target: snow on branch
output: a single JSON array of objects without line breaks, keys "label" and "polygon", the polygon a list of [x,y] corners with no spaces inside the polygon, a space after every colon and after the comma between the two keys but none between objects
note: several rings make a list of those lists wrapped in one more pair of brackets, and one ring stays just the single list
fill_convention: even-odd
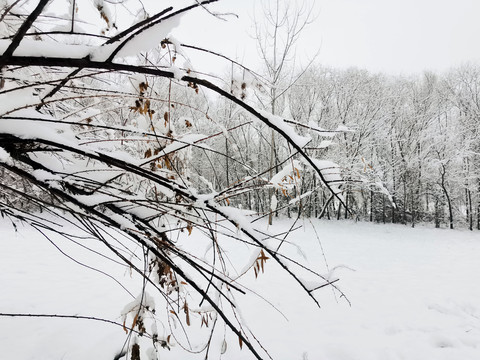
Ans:
[{"label": "snow on branch", "polygon": [[[74,33],[51,34],[53,41],[40,36],[34,40],[24,38],[30,29],[43,29],[38,20],[49,1],[41,0],[20,26],[11,23],[12,36],[0,41],[3,86],[0,90],[0,168],[3,174],[0,189],[0,212],[32,226],[48,238],[53,233],[72,239],[80,233],[86,238],[95,238],[109,251],[109,255],[140,276],[143,287],[141,294],[120,312],[127,336],[148,334],[157,355],[158,347],[172,349],[175,343],[188,351],[223,351],[213,343],[214,335],[226,329],[259,360],[270,356],[243,321],[236,297],[251,294],[244,273],[253,268],[257,278],[270,266],[279,268],[293,280],[304,294],[320,306],[314,292],[327,284],[336,289],[335,283],[276,247],[283,239],[265,231],[258,221],[265,207],[265,195],[272,186],[281,189],[299,188],[302,167],[309,167],[339,202],[344,203],[340,188],[343,181],[338,165],[309,156],[305,147],[313,139],[299,134],[294,127],[299,124],[261,110],[199,74],[178,65],[177,56],[186,56],[179,41],[168,37],[172,28],[180,25],[179,17],[197,7],[203,7],[217,0],[199,2],[177,9],[167,7],[151,17],[138,22],[99,44],[93,44]],[[275,131],[289,150],[286,166],[268,180],[265,174],[271,170],[262,158],[263,134],[256,127],[258,122]],[[186,329],[200,322],[200,345],[194,346]],[[228,105],[213,104],[202,94],[205,89],[219,95]],[[228,257],[229,252],[242,252],[246,247],[249,251],[240,264],[233,264]],[[112,12],[103,7],[103,1],[95,1],[96,8],[109,25]],[[143,343],[134,337],[128,350],[133,360]],[[285,206],[295,207],[307,194],[299,195]],[[160,334],[155,321],[160,323],[170,334]],[[81,21],[72,9],[71,22]],[[316,280],[303,279],[299,272],[304,272]],[[161,316],[158,312],[159,302],[166,306]],[[73,225],[71,234],[62,228]],[[76,40],[67,42],[65,36]],[[58,221],[62,227],[51,225]],[[58,17],[59,24],[66,19]]]}]

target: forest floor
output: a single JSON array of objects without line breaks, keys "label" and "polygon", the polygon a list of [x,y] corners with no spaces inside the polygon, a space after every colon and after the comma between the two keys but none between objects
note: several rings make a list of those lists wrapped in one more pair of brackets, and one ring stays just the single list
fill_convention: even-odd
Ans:
[{"label": "forest floor", "polygon": [[[291,235],[290,241],[300,247],[285,245],[284,251],[290,251],[295,257],[304,256],[311,267],[323,273],[329,271],[341,280],[335,284],[347,295],[350,304],[329,288],[318,290],[315,295],[322,308],[317,307],[300,288],[269,260],[265,265],[265,272],[255,279],[253,271],[249,275],[249,285],[260,295],[270,300],[270,305],[259,297],[242,297],[237,300],[244,320],[273,358],[279,360],[480,360],[480,233],[458,230],[434,229],[420,226],[414,229],[400,225],[384,225],[343,221],[314,221],[302,221],[303,228]],[[65,256],[47,240],[31,229],[25,228],[16,232],[3,220],[0,224],[0,313],[62,314],[92,316],[108,319],[121,323],[121,310],[133,299],[111,278],[84,267]],[[75,360],[80,359],[112,360],[125,341],[125,333],[121,326],[91,320],[52,318],[20,318],[0,317],[0,358],[22,360],[53,359]],[[78,261],[111,274],[132,289],[139,286],[125,268],[82,250],[74,244],[60,240],[56,243],[64,253],[74,255]],[[240,350],[238,340],[229,343],[222,360],[253,359],[246,349]],[[200,359],[204,357],[183,353],[178,346],[170,351],[161,351],[160,359]],[[289,220],[278,220],[274,226],[276,231],[286,230],[290,225]]]}]

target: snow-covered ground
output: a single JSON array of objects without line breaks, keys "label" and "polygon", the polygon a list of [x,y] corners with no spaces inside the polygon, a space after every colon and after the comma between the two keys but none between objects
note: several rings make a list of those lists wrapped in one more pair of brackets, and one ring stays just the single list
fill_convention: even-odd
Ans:
[{"label": "snow-covered ground", "polygon": [[[337,283],[349,298],[351,306],[327,287],[315,293],[323,308],[318,309],[291,279],[282,274],[270,259],[265,265],[265,272],[255,279],[252,270],[248,281],[253,290],[271,301],[275,308],[258,297],[237,297],[243,318],[274,359],[287,360],[431,360],[480,360],[480,233],[419,227],[414,229],[399,225],[378,225],[365,223],[313,221],[319,239],[307,220],[303,228],[292,234],[290,240],[301,247],[311,267],[325,273],[326,267],[319,241],[323,248],[328,266],[341,280]],[[0,224],[0,313],[40,313],[94,316],[121,322],[121,310],[133,299],[109,277],[88,269],[64,256],[49,242],[30,229],[20,229],[16,234],[3,220]],[[76,319],[14,318],[0,317],[0,358],[21,360],[32,359],[112,359],[126,339],[122,327],[96,321]],[[127,269],[108,260],[81,250],[76,246],[63,240],[56,243],[67,253],[75,252],[77,260],[113,275],[133,289],[141,289]],[[231,360],[252,358],[245,348],[240,350],[237,342],[230,342],[222,359]],[[162,359],[201,359],[177,350],[160,354]],[[276,222],[276,230],[288,229],[287,220]],[[300,256],[296,247],[289,245],[293,256]]]}]

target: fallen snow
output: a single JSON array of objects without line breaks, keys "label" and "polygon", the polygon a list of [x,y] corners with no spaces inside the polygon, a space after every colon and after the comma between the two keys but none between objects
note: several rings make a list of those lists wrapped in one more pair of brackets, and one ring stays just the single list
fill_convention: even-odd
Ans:
[{"label": "fallen snow", "polygon": [[[242,317],[275,359],[288,360],[400,360],[475,360],[480,358],[480,283],[477,279],[480,269],[480,232],[454,231],[421,227],[413,229],[407,226],[313,220],[321,243],[321,248],[309,221],[301,222],[305,227],[290,235],[282,249],[295,259],[299,258],[295,245],[301,247],[311,267],[323,274],[333,272],[342,280],[337,283],[351,302],[351,307],[328,287],[314,292],[322,307],[318,309],[309,298],[301,293],[297,284],[283,274],[270,258],[265,264],[265,270],[256,280],[252,269],[246,274],[248,286],[271,301],[277,310],[257,296],[237,296],[236,301],[242,308]],[[66,258],[46,240],[30,229],[22,229],[16,234],[6,221],[0,221],[0,312],[79,314],[97,316],[121,322],[125,306],[135,300],[113,281]],[[0,317],[0,342],[3,346],[2,359],[112,359],[125,340],[125,334],[121,326],[83,320],[17,318]],[[136,297],[141,287],[128,269],[87,252],[64,239],[56,242],[66,253],[75,254],[80,261],[107,271],[128,286]],[[244,349],[240,351],[236,337],[226,336],[227,347],[222,359],[229,360],[254,358]],[[161,359],[204,359],[201,355],[185,354],[177,348],[160,352]],[[228,252],[229,259],[240,264],[253,261],[250,253]],[[275,219],[270,231],[279,233],[289,228],[292,223]],[[195,229],[190,237],[193,246],[199,246],[201,234]],[[217,332],[214,337],[214,347],[224,347],[223,339]],[[188,330],[201,329],[195,322]],[[155,298],[156,305],[162,302],[162,298]],[[329,267],[324,263],[323,248]],[[237,257],[246,255],[243,261]]]}]

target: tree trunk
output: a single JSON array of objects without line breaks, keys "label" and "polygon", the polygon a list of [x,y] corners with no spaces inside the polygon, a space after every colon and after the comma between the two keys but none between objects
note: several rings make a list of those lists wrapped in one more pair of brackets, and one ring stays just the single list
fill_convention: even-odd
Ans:
[{"label": "tree trunk", "polygon": [[229,139],[225,138],[225,150],[226,154],[225,158],[226,164],[226,186],[228,187],[230,183],[229,164],[229,151],[228,140]]},{"label": "tree trunk", "polygon": [[472,200],[471,191],[467,188],[465,189],[466,205],[466,209],[467,221],[469,230],[473,231],[473,217]]},{"label": "tree trunk", "polygon": [[478,179],[477,196],[477,230],[480,230],[480,178]]},{"label": "tree trunk", "polygon": [[406,214],[408,201],[406,183],[406,177],[404,174],[403,179],[403,224],[407,224],[407,218]]},{"label": "tree trunk", "polygon": [[373,222],[374,216],[374,193],[372,189],[370,192],[370,222]]},{"label": "tree trunk", "polygon": [[415,197],[414,191],[411,191],[411,210],[412,216],[411,214],[412,220],[412,228],[416,227],[415,226],[415,218],[416,214]]},{"label": "tree trunk", "polygon": [[442,164],[441,177],[441,186],[445,196],[447,203],[449,214],[449,227],[450,229],[454,229],[453,218],[453,211],[450,197],[447,190],[445,182],[445,177],[446,171],[445,166],[446,165]]},{"label": "tree trunk", "polygon": [[382,218],[384,225],[386,222],[386,197],[383,193],[382,195]]},{"label": "tree trunk", "polygon": [[[347,209],[350,208],[350,192],[351,191],[347,190],[345,200],[345,211],[344,218],[347,219],[348,217],[348,213]],[[339,209],[341,208],[340,206]]]},{"label": "tree trunk", "polygon": [[[392,196],[395,204],[396,202],[396,189],[397,191],[396,184],[396,170],[394,165],[395,157],[395,145],[393,139],[393,137],[391,137],[391,152],[392,172],[392,183],[393,187]],[[392,205],[392,223],[396,223],[396,207]]]},{"label": "tree trunk", "polygon": [[[271,133],[271,140],[270,167],[269,174],[270,180],[273,176],[274,166],[275,153],[274,136],[274,132],[272,128]],[[271,202],[274,192],[273,193],[273,188],[270,188],[268,193],[269,197],[268,204],[270,205],[269,207],[269,211],[268,224],[272,226],[273,220],[273,213],[271,210]]]}]

